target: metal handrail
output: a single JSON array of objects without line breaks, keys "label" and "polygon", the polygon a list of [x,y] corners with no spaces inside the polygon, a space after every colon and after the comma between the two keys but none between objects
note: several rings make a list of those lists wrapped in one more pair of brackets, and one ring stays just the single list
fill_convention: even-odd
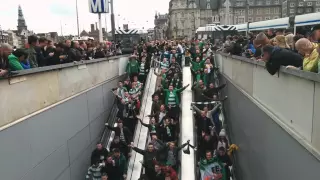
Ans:
[{"label": "metal handrail", "polygon": [[[113,103],[112,108],[109,113],[108,116],[108,117],[105,122],[107,123],[108,122],[110,118],[113,113],[111,112],[113,112],[117,102],[117,99],[115,98]],[[107,127],[105,126],[103,131],[101,135],[100,142],[103,143],[105,138],[105,136],[107,132]]]}]

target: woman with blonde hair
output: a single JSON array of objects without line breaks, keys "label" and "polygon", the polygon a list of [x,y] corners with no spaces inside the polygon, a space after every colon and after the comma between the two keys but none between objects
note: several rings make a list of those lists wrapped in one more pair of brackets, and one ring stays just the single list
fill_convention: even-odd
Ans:
[{"label": "woman with blonde hair", "polygon": [[294,36],[294,35],[290,33],[291,34],[286,35],[285,38],[286,41],[290,48],[291,49],[293,50],[294,48],[294,38],[293,40]]},{"label": "woman with blonde hair", "polygon": [[[310,42],[309,40],[305,38],[301,38],[295,43],[295,47],[299,53],[300,54],[304,57],[303,62],[303,70],[306,71],[313,72],[317,73],[318,71],[319,56],[318,49],[318,45],[315,43]],[[288,68],[292,68],[291,66]]]},{"label": "woman with blonde hair", "polygon": [[287,43],[286,39],[284,35],[277,35],[274,39],[275,46],[277,46],[281,48],[288,48],[286,49],[290,48],[288,44]]}]

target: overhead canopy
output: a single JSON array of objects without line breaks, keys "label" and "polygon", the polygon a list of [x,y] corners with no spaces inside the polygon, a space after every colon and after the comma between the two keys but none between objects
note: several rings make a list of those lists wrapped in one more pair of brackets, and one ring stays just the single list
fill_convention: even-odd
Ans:
[{"label": "overhead canopy", "polygon": [[299,15],[295,17],[295,26],[302,26],[311,25],[320,24],[320,13],[311,13],[309,14]]},{"label": "overhead canopy", "polygon": [[288,29],[289,27],[289,17],[285,17],[285,18],[276,19],[263,21],[255,22],[249,24],[249,30],[251,31],[266,30],[271,28],[276,29]]},{"label": "overhead canopy", "polygon": [[233,26],[235,26],[237,31],[239,32],[243,32],[247,31],[247,24],[246,23],[244,24],[238,24]]},{"label": "overhead canopy", "polygon": [[236,26],[232,25],[215,25],[211,26],[200,27],[196,30],[197,34],[199,32],[208,32],[223,31],[229,31],[236,30]]}]

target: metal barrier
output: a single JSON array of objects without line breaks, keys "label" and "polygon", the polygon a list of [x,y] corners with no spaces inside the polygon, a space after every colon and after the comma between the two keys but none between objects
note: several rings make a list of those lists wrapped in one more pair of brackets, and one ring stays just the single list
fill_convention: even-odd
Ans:
[{"label": "metal barrier", "polygon": [[[145,116],[150,114],[151,110],[152,100],[152,95],[154,94],[156,83],[156,75],[153,74],[153,69],[151,68],[146,81],[144,92],[142,100],[142,105],[140,111],[140,116],[143,122],[145,123],[149,123],[149,118]],[[134,151],[132,151],[131,157],[129,161],[127,175],[127,180],[138,180],[140,177],[142,169],[142,164],[139,162],[143,160],[143,155],[139,154]],[[137,147],[141,149],[144,149],[146,145],[147,140],[149,136],[148,133],[148,128],[143,126],[142,126],[140,122],[138,122],[135,132],[134,136],[134,140],[133,142],[135,147]]]},{"label": "metal barrier", "polygon": [[[182,105],[182,121],[180,122],[181,130],[181,142],[185,142],[189,140],[190,140],[190,144],[194,145],[196,137],[194,137],[194,133],[193,133],[195,128],[194,124],[193,115],[192,111],[190,109],[190,105],[192,101],[193,94],[191,88],[191,86],[188,87],[183,91],[182,96],[181,107]],[[196,164],[194,151],[190,151],[190,154],[187,154],[181,153],[181,168],[180,179],[183,180],[195,180],[196,178],[196,171],[195,173]],[[183,86],[185,86],[189,84],[191,84],[191,78],[192,78],[191,74],[190,67],[184,67],[183,70]]]}]

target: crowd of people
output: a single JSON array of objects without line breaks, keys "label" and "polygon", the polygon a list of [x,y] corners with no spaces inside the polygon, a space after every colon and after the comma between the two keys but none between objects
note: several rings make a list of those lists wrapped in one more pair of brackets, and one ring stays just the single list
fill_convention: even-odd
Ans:
[{"label": "crowd of people", "polygon": [[[180,164],[178,153],[185,147],[184,153],[190,153],[190,149],[196,149],[201,171],[203,172],[201,176],[203,180],[210,178],[225,180],[230,179],[230,172],[228,167],[232,165],[232,161],[227,153],[229,146],[225,131],[219,118],[221,104],[216,102],[225,100],[220,97],[219,91],[226,85],[216,86],[214,73],[217,69],[214,64],[213,53],[209,45],[201,41],[153,41],[155,42],[142,43],[134,47],[134,52],[130,57],[126,70],[128,74],[128,78],[119,82],[118,87],[114,88],[113,92],[117,99],[117,105],[119,110],[117,116],[117,126],[115,127],[106,124],[107,128],[115,132],[115,136],[110,148],[110,152],[100,143],[97,144],[97,149],[93,151],[91,161],[92,166],[88,170],[87,178],[117,180],[125,179],[127,175],[127,166],[132,151],[142,154],[143,158],[142,164],[145,169],[145,172],[140,179],[154,180],[178,180],[178,175]],[[194,111],[200,113],[195,115],[198,134],[198,145],[191,145],[189,141],[179,144],[180,128],[180,124],[183,119],[180,119],[180,95],[189,85],[182,87],[182,66],[183,60],[192,72],[194,81],[191,85],[195,95],[195,100],[199,102],[215,102],[208,105],[193,105]],[[144,122],[139,118],[139,112],[145,83],[148,72],[153,73],[157,76],[157,83],[155,92],[152,96],[153,100],[150,115],[147,116],[150,118],[149,124]],[[135,128],[138,121],[144,126],[148,128],[150,137],[146,149],[140,149],[134,146],[132,141]]]},{"label": "crowd of people", "polygon": [[9,45],[5,43],[0,45],[0,78],[3,77],[8,76],[12,71],[16,71],[34,68],[61,64],[73,62],[82,61],[107,57],[116,55],[121,53],[120,43],[98,43],[91,40],[85,41],[77,41],[65,40],[64,42],[56,43],[55,44],[50,40],[43,37],[39,38],[33,35],[28,37],[27,43],[24,48],[16,48]]},{"label": "crowd of people", "polygon": [[223,46],[225,52],[234,55],[241,56],[245,56],[252,59],[266,62],[266,68],[268,72],[272,75],[278,72],[281,66],[285,66],[286,68],[295,69],[316,73],[320,73],[320,55],[319,57],[320,49],[319,43],[320,41],[320,25],[316,25],[310,29],[310,33],[304,34],[300,34],[298,33],[295,35],[291,32],[279,29],[275,30],[271,29],[265,32],[260,32],[259,34],[249,33],[248,37],[238,36],[228,36]]}]

